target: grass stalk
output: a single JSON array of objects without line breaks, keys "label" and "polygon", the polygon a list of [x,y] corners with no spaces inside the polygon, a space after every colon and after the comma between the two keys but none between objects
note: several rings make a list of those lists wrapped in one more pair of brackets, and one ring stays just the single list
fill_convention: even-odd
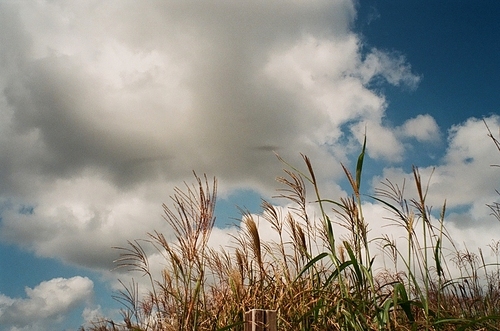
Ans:
[{"label": "grass stalk", "polygon": [[[242,212],[242,223],[230,247],[220,249],[207,246],[215,221],[215,209],[217,182],[195,176],[195,184],[174,191],[170,206],[164,205],[164,216],[168,229],[167,234],[157,231],[148,233],[149,239],[130,241],[127,247],[118,249],[121,253],[116,265],[139,273],[140,277],[147,277],[148,291],[139,289],[138,282],[134,280],[115,296],[125,306],[122,323],[102,319],[87,328],[94,331],[121,330],[184,330],[243,330],[243,312],[253,308],[276,309],[278,313],[278,330],[301,330],[305,331],[328,330],[500,330],[500,240],[489,245],[496,258],[496,263],[488,263],[481,249],[478,255],[468,250],[458,251],[446,229],[446,201],[443,205],[438,221],[432,218],[431,208],[426,204],[429,182],[425,185],[416,166],[412,172],[417,197],[406,199],[405,182],[400,186],[386,179],[370,198],[388,210],[393,216],[385,220],[390,226],[403,227],[405,235],[403,246],[386,234],[379,238],[370,238],[368,216],[363,213],[362,175],[366,144],[366,137],[357,161],[354,175],[342,164],[353,194],[336,200],[322,198],[320,185],[309,157],[302,155],[307,170],[303,172],[280,159],[287,167],[284,177],[277,178],[280,185],[279,196],[292,206],[285,210],[263,200],[261,215]],[[160,275],[154,274],[151,257],[153,253],[162,257],[164,267]],[[375,246],[394,263],[380,270],[374,268],[380,264],[378,252],[372,253]],[[347,237],[337,238],[336,225],[347,229]],[[453,261],[461,273],[459,277],[453,277],[449,265]],[[266,222],[271,233],[262,234],[262,222]],[[315,206],[318,216],[310,212]],[[369,219],[372,224],[383,220]],[[312,198],[306,195],[312,187]]]}]

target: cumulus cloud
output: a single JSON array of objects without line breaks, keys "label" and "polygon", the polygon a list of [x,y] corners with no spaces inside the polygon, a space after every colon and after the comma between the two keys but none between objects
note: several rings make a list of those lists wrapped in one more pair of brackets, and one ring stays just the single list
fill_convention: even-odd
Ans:
[{"label": "cumulus cloud", "polygon": [[360,143],[362,143],[365,137],[365,133],[369,138],[369,144],[367,148],[367,152],[370,157],[374,159],[383,159],[392,162],[401,162],[404,158],[404,153],[405,149],[402,141],[398,138],[397,133],[394,128],[385,125],[378,119],[374,120],[366,120],[356,124],[351,127],[352,132],[357,138]]},{"label": "cumulus cloud", "polygon": [[409,87],[411,89],[415,89],[420,81],[421,77],[412,73],[411,67],[406,60],[405,57],[399,54],[392,54],[381,51],[377,49],[373,49],[366,57],[362,65],[359,69],[359,73],[365,84],[376,78],[381,77],[385,79],[390,83],[396,86],[400,86],[401,85]]},{"label": "cumulus cloud", "polygon": [[400,128],[400,135],[404,137],[414,138],[421,142],[437,142],[440,138],[440,131],[438,126],[434,118],[428,114],[423,115],[418,115],[414,118],[408,119]]},{"label": "cumulus cloud", "polygon": [[93,283],[89,278],[77,276],[68,279],[62,278],[55,278],[41,283],[33,288],[26,288],[26,298],[11,298],[4,295],[0,294],[0,324],[13,330],[26,329],[26,330],[43,329],[47,320],[55,321],[62,321],[67,313],[89,300],[93,293]]},{"label": "cumulus cloud", "polygon": [[[386,138],[385,146],[372,149],[372,154],[400,159],[405,149],[391,129],[380,124],[386,107],[385,97],[369,88],[374,81],[414,88],[419,80],[403,57],[375,49],[364,52],[362,41],[351,29],[356,15],[355,2],[347,0],[325,1],[302,2],[257,1],[241,3],[206,1],[202,3],[190,1],[97,2],[73,3],[49,2],[9,2],[0,4],[0,40],[4,46],[0,52],[0,181],[2,239],[31,249],[39,255],[55,257],[92,268],[109,269],[116,254],[109,247],[143,235],[146,231],[164,226],[161,222],[161,203],[166,201],[173,187],[192,179],[192,170],[218,176],[222,193],[242,186],[270,196],[280,168],[273,151],[295,164],[301,164],[299,152],[307,153],[315,162],[318,178],[330,182],[343,175],[338,161],[348,162],[348,156],[359,149],[355,137],[363,134],[365,121],[377,124],[374,130]],[[424,133],[414,133],[415,138],[427,141],[433,134],[429,118],[416,122],[428,127]],[[342,192],[338,185],[331,185],[332,194]]]},{"label": "cumulus cloud", "polygon": [[[498,183],[498,168],[490,166],[499,163],[500,156],[490,138],[483,120],[471,118],[463,123],[455,125],[448,130],[448,144],[446,152],[439,165],[424,167],[419,169],[424,184],[428,183],[428,203],[438,208],[446,201],[447,206],[452,212],[454,208],[465,208],[470,212],[457,218],[455,215],[455,220],[461,224],[475,227],[479,224],[487,224],[486,219],[491,218],[490,211],[486,205],[498,200],[496,192]],[[373,185],[377,187],[383,178],[388,178],[395,183],[402,184],[405,179],[407,183],[408,195],[416,196],[412,184],[411,173],[401,168],[387,167],[381,177],[374,178]],[[484,119],[490,128],[500,127],[500,120],[499,116],[491,116]]]},{"label": "cumulus cloud", "polygon": [[436,143],[440,141],[441,132],[434,118],[428,114],[423,115],[418,115],[405,121],[402,125],[394,127],[383,123],[382,118],[367,118],[351,126],[351,131],[358,141],[362,143],[366,134],[368,137],[369,143],[367,149],[368,155],[374,159],[378,159],[393,162],[401,162],[407,158],[408,146],[409,140],[413,139],[421,143]]},{"label": "cumulus cloud", "polygon": [[[446,154],[436,165],[419,169],[425,183],[430,177],[428,201],[437,210],[446,199],[450,211],[446,220],[457,243],[473,240],[473,246],[487,236],[493,225],[486,204],[496,200],[498,169],[489,166],[500,163],[481,119],[471,119],[444,131],[430,114],[420,114],[394,127],[384,119],[388,101],[378,87],[388,84],[411,90],[417,88],[422,76],[414,72],[402,54],[367,48],[352,28],[356,15],[355,0],[263,1],[227,2],[215,1],[144,1],[97,1],[75,2],[46,1],[0,2],[0,216],[0,240],[27,248],[40,255],[99,270],[108,277],[118,252],[112,249],[155,229],[170,234],[161,216],[163,201],[168,204],[172,188],[193,180],[192,170],[218,177],[221,196],[228,196],[233,189],[243,188],[257,191],[267,198],[274,193],[275,177],[283,174],[274,151],[294,165],[303,165],[299,152],[311,157],[325,197],[334,199],[345,194],[338,183],[343,174],[339,161],[349,166],[350,157],[358,152],[366,131],[368,138],[368,157],[389,164],[371,186],[378,186],[383,177],[400,184],[406,178],[408,195],[413,197],[410,169],[395,166],[408,159],[414,142],[424,147],[447,139]],[[56,320],[91,296],[93,283],[87,278],[77,277],[68,279],[56,278],[26,291],[27,298],[11,298],[0,294],[0,322],[15,329],[35,329],[42,318]],[[378,222],[387,216],[387,210],[377,203],[365,203],[365,216],[373,220],[371,233],[374,237],[390,231],[396,238],[403,236],[399,229],[382,228]],[[238,228],[213,229],[211,247],[229,246]],[[98,308],[86,308],[82,315],[86,322],[102,314]],[[160,254],[150,254],[156,273],[164,265]],[[259,223],[264,239],[273,239],[268,223]],[[500,125],[498,115],[486,119],[492,129]],[[471,225],[476,231],[469,235]]]}]

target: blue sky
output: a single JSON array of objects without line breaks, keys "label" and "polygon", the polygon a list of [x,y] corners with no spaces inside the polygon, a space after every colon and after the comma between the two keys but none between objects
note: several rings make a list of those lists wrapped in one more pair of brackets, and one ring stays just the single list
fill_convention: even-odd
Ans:
[{"label": "blue sky", "polygon": [[[440,1],[436,3],[412,1],[402,3],[395,1],[369,1],[362,4],[359,13],[359,29],[366,37],[369,46],[400,52],[405,55],[415,72],[423,75],[423,79],[416,92],[409,96],[397,91],[390,95],[391,105],[388,109],[388,116],[404,122],[406,114],[397,109],[410,109],[415,114],[423,111],[430,112],[439,124],[449,125],[476,115],[481,108],[481,115],[498,113],[497,87],[500,82],[499,75],[500,65],[497,60],[500,50],[497,40],[500,23],[495,19],[499,12],[498,5],[493,1],[478,2],[468,1]],[[363,24],[362,14],[366,17],[374,16],[379,18],[370,22],[367,18]],[[400,118],[396,117],[398,113],[404,113]]]},{"label": "blue sky", "polygon": [[[426,177],[434,169],[428,200],[437,207],[446,199],[450,210],[447,221],[458,245],[476,247],[490,243],[500,228],[484,204],[498,201],[499,172],[489,165],[500,163],[500,156],[487,136],[483,118],[496,134],[500,125],[500,82],[500,4],[496,1],[314,1],[249,1],[241,4],[221,1],[62,2],[40,1],[27,2],[5,1],[0,4],[0,330],[75,330],[93,316],[118,316],[119,305],[110,296],[118,287],[117,278],[127,281],[129,273],[111,270],[118,253],[110,247],[126,245],[127,240],[143,238],[152,229],[168,232],[161,218],[161,203],[167,202],[173,187],[193,181],[192,170],[219,178],[218,220],[213,242],[227,244],[239,214],[237,205],[258,214],[260,197],[272,197],[282,167],[273,150],[295,165],[301,165],[300,152],[311,157],[326,194],[335,199],[348,193],[339,162],[353,167],[366,128],[368,143],[364,182],[368,194],[386,177],[397,183],[408,177],[414,163]],[[377,219],[382,213],[382,207],[367,200],[368,218]]]}]

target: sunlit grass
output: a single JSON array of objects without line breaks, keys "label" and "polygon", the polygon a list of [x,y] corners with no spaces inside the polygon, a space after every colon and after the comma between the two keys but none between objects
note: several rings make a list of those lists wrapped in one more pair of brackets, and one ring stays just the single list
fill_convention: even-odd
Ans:
[{"label": "sunlit grass", "polygon": [[[353,194],[337,200],[322,198],[311,161],[304,155],[305,171],[285,163],[284,176],[279,178],[279,197],[285,200],[288,208],[279,208],[266,201],[262,202],[262,213],[259,217],[243,211],[240,231],[234,236],[231,247],[216,249],[207,246],[215,219],[214,214],[217,186],[216,180],[195,176],[196,184],[175,191],[170,206],[164,205],[164,218],[173,231],[173,237],[153,231],[146,240],[131,241],[127,247],[119,248],[122,253],[117,265],[141,272],[149,280],[149,293],[143,296],[134,281],[116,297],[124,304],[123,321],[96,320],[87,330],[243,330],[243,313],[253,308],[272,309],[278,312],[278,330],[500,330],[500,241],[489,245],[496,258],[496,263],[486,263],[482,251],[457,250],[446,229],[446,205],[444,201],[438,218],[433,216],[427,202],[427,185],[416,167],[412,170],[416,196],[406,197],[404,183],[397,184],[387,180],[376,190],[374,196],[365,197],[360,194],[365,141],[354,174],[343,166]],[[370,224],[380,224],[380,220],[366,218],[362,208],[364,199],[382,204],[392,215],[387,221],[405,232],[403,246],[387,235],[370,238]],[[165,266],[160,277],[152,273],[145,245],[154,247],[163,257]],[[273,233],[264,235],[275,240],[265,240],[259,222],[266,222]],[[498,219],[498,203],[489,206]],[[498,140],[488,131],[499,150]],[[380,258],[384,258],[384,268],[380,268]]]}]

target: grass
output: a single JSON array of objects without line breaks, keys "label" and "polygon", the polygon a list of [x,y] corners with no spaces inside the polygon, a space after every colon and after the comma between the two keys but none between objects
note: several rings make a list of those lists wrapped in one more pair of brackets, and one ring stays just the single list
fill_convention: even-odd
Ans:
[{"label": "grass", "polygon": [[[281,160],[285,166],[283,177],[278,178],[278,194],[290,207],[280,208],[266,201],[262,201],[262,213],[259,217],[243,211],[240,231],[234,236],[232,247],[213,249],[207,245],[214,225],[217,181],[195,175],[196,183],[175,191],[170,206],[164,205],[164,219],[172,229],[173,237],[157,232],[148,233],[148,239],[131,241],[127,247],[119,248],[122,254],[118,266],[138,271],[149,280],[149,291],[143,296],[136,282],[126,285],[116,298],[124,304],[123,321],[96,320],[86,330],[243,330],[243,313],[250,309],[257,308],[278,310],[278,330],[500,330],[500,241],[489,245],[496,258],[496,263],[486,263],[482,251],[457,250],[446,229],[446,203],[442,205],[439,218],[433,217],[427,202],[427,187],[417,168],[412,169],[416,196],[407,198],[404,186],[386,180],[372,197],[363,197],[360,192],[365,141],[354,173],[343,167],[352,189],[352,195],[335,200],[322,198],[311,160],[303,155],[306,170],[302,171]],[[393,216],[385,221],[405,232],[403,246],[387,235],[371,238],[369,224],[363,212],[363,198],[382,204]],[[152,247],[163,256],[165,267],[160,275],[154,275],[146,252]],[[265,222],[272,230],[272,241],[264,240],[260,222]],[[500,219],[499,204],[489,205],[493,215]],[[489,135],[500,152],[500,145],[488,128]],[[371,219],[372,225],[381,220]]]}]

